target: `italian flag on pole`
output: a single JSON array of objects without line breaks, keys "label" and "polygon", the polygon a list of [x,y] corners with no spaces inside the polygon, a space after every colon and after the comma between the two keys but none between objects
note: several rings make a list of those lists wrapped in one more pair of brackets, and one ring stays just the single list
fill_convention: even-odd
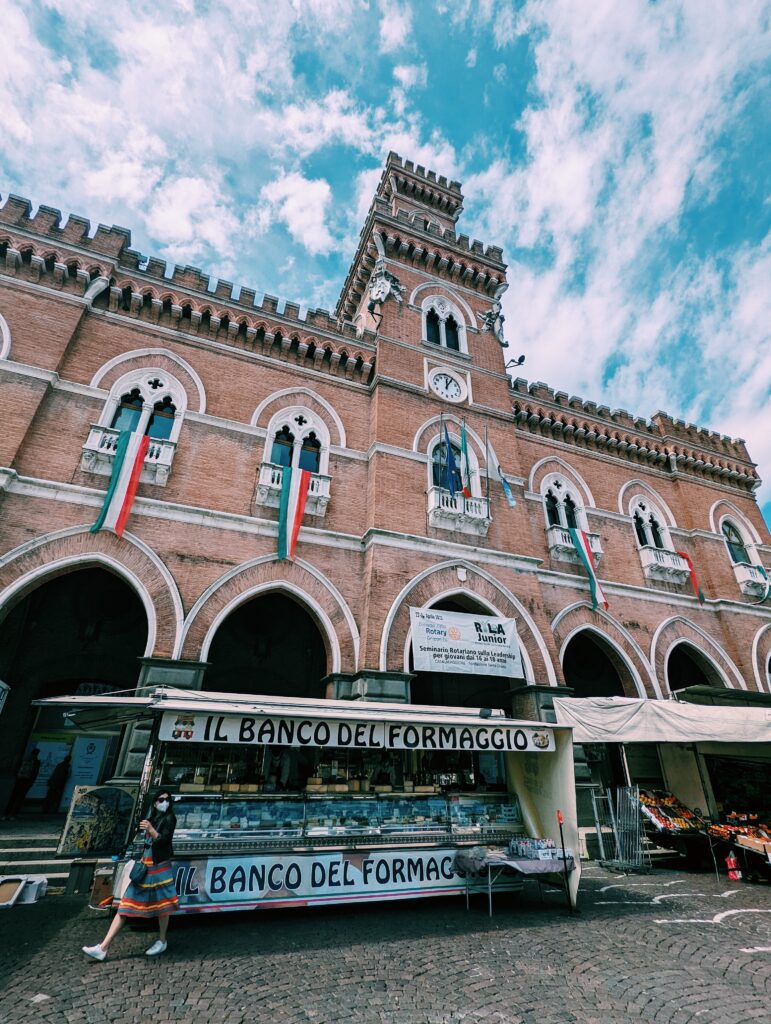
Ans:
[{"label": "italian flag on pole", "polygon": [[461,463],[462,485],[462,493],[465,498],[470,498],[472,494],[471,490],[470,469],[465,421],[461,423]]},{"label": "italian flag on pole", "polygon": [[114,531],[118,536],[122,535],[133,504],[149,443],[149,437],[129,431],[120,431],[110,481],[99,517],[90,529],[93,534],[103,528]]},{"label": "italian flag on pole", "polygon": [[311,471],[285,466],[283,470],[279,513],[278,556],[279,560],[293,560],[300,527],[305,509],[310,481],[312,475]]},{"label": "italian flag on pole", "polygon": [[609,606],[603,591],[597,578],[593,555],[591,551],[589,540],[586,533],[572,528],[567,528],[570,536],[589,577],[593,609],[596,610],[600,604],[607,610]]}]

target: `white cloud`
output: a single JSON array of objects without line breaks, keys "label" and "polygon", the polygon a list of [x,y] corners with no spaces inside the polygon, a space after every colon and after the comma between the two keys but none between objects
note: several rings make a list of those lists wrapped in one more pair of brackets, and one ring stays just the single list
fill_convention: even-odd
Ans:
[{"label": "white cloud", "polygon": [[329,183],[322,179],[308,180],[295,171],[270,183],[262,188],[260,196],[267,203],[270,216],[283,222],[294,239],[314,255],[327,253],[333,248],[333,239],[326,224],[326,214],[332,195]]},{"label": "white cloud", "polygon": [[428,78],[428,71],[426,63],[415,65],[399,65],[394,68],[393,72],[394,76],[404,89],[421,88],[426,86]]},{"label": "white cloud", "polygon": [[465,60],[466,67],[471,68],[476,67],[477,61],[477,49],[473,46],[467,53]]},{"label": "white cloud", "polygon": [[184,261],[199,257],[209,246],[222,258],[232,257],[240,226],[239,221],[219,191],[216,174],[211,178],[186,176],[167,179],[156,191],[146,214],[147,226],[154,235],[165,240],[164,254],[173,260]]},{"label": "white cloud", "polygon": [[382,53],[391,53],[403,47],[408,43],[412,29],[412,9],[405,4],[400,4],[392,0],[380,0],[380,7],[381,17],[379,29],[380,47]]},{"label": "white cloud", "polygon": [[553,4],[525,3],[514,31],[528,30],[535,42],[537,101],[526,109],[518,124],[527,145],[527,161],[516,166],[499,159],[464,183],[468,206],[476,217],[475,234],[526,251],[510,272],[511,287],[504,298],[507,334],[515,350],[528,352],[528,375],[569,391],[648,415],[658,407],[747,437],[755,459],[771,456],[771,385],[768,299],[760,282],[769,269],[767,247],[728,250],[720,259],[690,255],[669,274],[663,268],[681,228],[684,205],[706,201],[719,193],[721,169],[714,147],[722,132],[733,125],[762,79],[752,74],[753,64],[768,55],[771,35],[760,0],[737,6],[729,1],[709,5],[653,5],[637,0],[622,4],[595,4],[589,17],[585,7],[567,1]]}]

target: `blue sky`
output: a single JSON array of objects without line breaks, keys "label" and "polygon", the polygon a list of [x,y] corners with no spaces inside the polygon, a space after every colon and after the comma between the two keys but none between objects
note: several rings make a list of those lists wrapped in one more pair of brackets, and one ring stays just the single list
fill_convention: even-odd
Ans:
[{"label": "blue sky", "polygon": [[333,308],[384,159],[390,149],[464,183],[463,232],[504,246],[511,285],[503,301],[512,352],[526,352],[528,378],[645,416],[660,409],[747,440],[765,482],[759,498],[771,522],[771,131],[771,4],[758,0],[591,0],[521,0],[243,0],[97,3],[93,0],[0,0],[6,54],[0,65],[0,190],[131,229],[136,248],[305,305]]}]

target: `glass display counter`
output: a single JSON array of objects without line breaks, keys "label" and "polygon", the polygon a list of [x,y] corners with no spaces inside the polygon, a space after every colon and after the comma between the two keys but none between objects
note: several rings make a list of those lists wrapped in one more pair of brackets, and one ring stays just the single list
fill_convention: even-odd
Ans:
[{"label": "glass display counter", "polygon": [[494,829],[515,832],[521,828],[521,815],[517,798],[510,794],[445,795],[435,794],[390,793],[373,795],[311,795],[277,796],[179,795],[174,798],[177,827],[175,835],[177,840],[194,840],[200,838],[251,836],[321,837],[328,836],[386,836],[398,834],[446,834]]}]

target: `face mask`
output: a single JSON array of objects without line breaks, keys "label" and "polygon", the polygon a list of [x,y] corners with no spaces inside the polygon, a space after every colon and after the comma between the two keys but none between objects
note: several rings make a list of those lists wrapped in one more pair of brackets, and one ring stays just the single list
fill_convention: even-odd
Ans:
[{"label": "face mask", "polygon": [[168,810],[169,804],[168,800],[163,800],[156,802],[156,807],[159,811],[164,812]]}]

